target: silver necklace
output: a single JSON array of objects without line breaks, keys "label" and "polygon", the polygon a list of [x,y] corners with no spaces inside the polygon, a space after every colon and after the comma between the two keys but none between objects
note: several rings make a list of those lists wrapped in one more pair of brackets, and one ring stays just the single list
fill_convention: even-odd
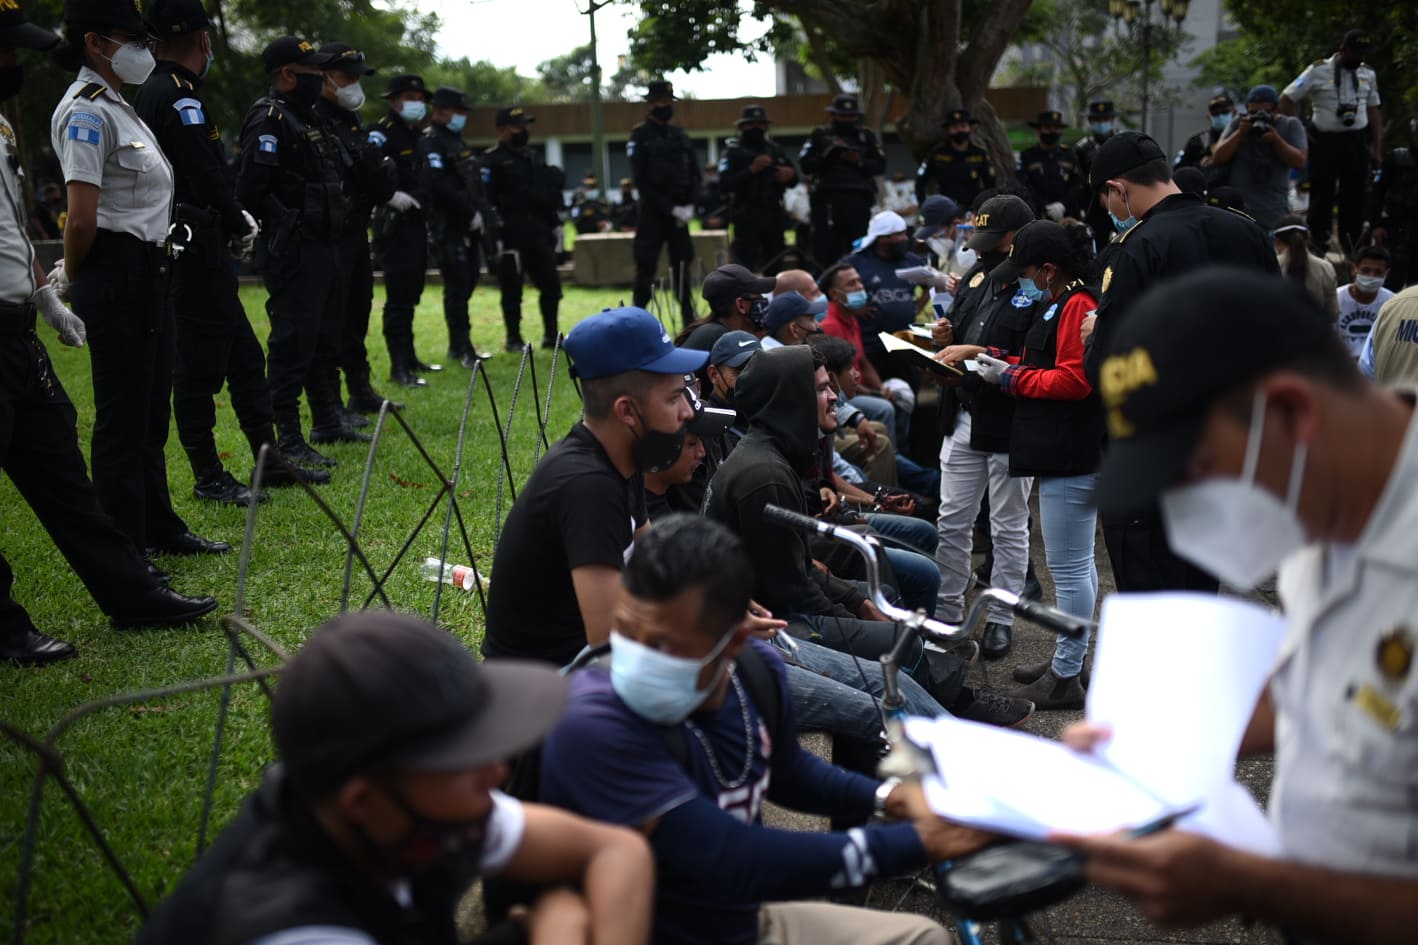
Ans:
[{"label": "silver necklace", "polygon": [[730,678],[740,704],[746,743],[746,753],[741,774],[732,781],[726,779],[717,761],[715,752],[708,739],[695,724],[687,720],[684,724],[687,730],[696,738],[703,750],[713,774],[721,787],[726,790],[733,790],[745,785],[751,773],[753,758],[756,746],[746,694],[737,677],[735,670],[731,665],[729,670]]}]

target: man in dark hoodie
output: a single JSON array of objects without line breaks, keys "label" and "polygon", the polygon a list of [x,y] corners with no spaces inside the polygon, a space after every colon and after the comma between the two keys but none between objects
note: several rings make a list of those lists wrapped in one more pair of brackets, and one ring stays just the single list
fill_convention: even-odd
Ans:
[{"label": "man in dark hoodie", "polygon": [[[892,647],[896,629],[856,586],[815,567],[804,535],[766,519],[762,511],[769,503],[807,515],[803,478],[818,469],[819,414],[835,402],[826,368],[815,362],[815,352],[806,346],[789,346],[754,355],[738,378],[734,400],[741,417],[748,418],[749,432],[715,473],[706,495],[704,512],[741,536],[754,564],[754,597],[788,623],[790,633],[806,633],[808,639],[864,660],[874,660]],[[903,666],[925,686],[936,678],[932,693],[943,705],[965,718],[997,724],[1016,724],[1032,713],[1033,703],[1005,698],[987,690],[973,691],[960,685],[964,675],[959,659],[940,653],[928,665],[919,642],[906,652]]]}]

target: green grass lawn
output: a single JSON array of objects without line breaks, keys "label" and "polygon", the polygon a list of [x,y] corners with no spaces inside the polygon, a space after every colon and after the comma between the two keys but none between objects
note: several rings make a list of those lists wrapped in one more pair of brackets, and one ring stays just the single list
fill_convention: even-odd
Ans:
[{"label": "green grass lawn", "polygon": [[[79,658],[42,670],[0,667],[0,720],[39,736],[73,708],[97,698],[223,674],[229,647],[213,617],[187,629],[130,631],[112,630],[7,478],[0,477],[0,547],[17,575],[14,594],[42,629],[79,646]],[[81,721],[59,740],[69,774],[144,895],[156,902],[192,861],[219,694],[205,691],[104,711]],[[246,613],[253,623],[287,647],[297,647],[313,627],[339,612],[345,553],[344,540],[300,489],[283,489],[260,508],[246,594]],[[29,943],[128,942],[139,924],[131,901],[52,782],[47,786],[29,911]],[[377,571],[386,568],[432,502],[439,480],[396,425],[389,429],[375,461],[361,542]],[[377,287],[369,343],[376,387],[407,405],[403,413],[432,456],[450,476],[470,372],[451,363],[422,390],[396,390],[386,383],[388,360],[378,325],[384,290]],[[479,382],[470,421],[457,496],[479,563],[490,566],[500,457],[492,414]],[[215,824],[225,824],[272,756],[263,693],[250,683],[235,690],[215,799]],[[0,934],[8,935],[35,759],[5,739],[0,744]],[[167,455],[173,503],[195,532],[240,546],[246,512],[194,499],[191,471],[173,433]],[[429,615],[435,586],[418,578],[418,562],[438,552],[445,505],[440,506],[386,586],[395,608]],[[224,614],[233,608],[240,555],[160,560],[182,593],[215,595]],[[93,419],[88,352],[61,347],[46,328],[43,333],[58,374],[79,411],[79,440],[86,454]],[[325,448],[340,461],[333,480],[319,494],[348,524],[356,508],[367,450],[360,444]],[[537,431],[530,376],[525,377],[509,436],[516,484],[530,472]],[[441,362],[447,345],[439,286],[430,285],[416,314],[416,345],[423,361]],[[439,622],[472,646],[481,638],[483,620],[476,596],[444,586]],[[472,299],[473,342],[482,350],[501,352],[503,332],[496,288],[485,280]],[[561,307],[564,332],[586,315],[629,298],[629,290],[568,288]],[[220,395],[218,441],[232,473],[245,480],[253,463],[229,405]],[[579,404],[560,359],[547,435],[554,443],[579,416]],[[487,364],[500,412],[507,415],[519,356],[500,353]],[[268,335],[263,289],[246,288],[241,297],[260,339]],[[373,584],[356,568],[350,606],[360,607]],[[529,337],[540,336],[534,291],[529,287],[525,304]],[[550,352],[535,353],[540,397],[545,398]],[[463,558],[455,524],[449,559]]]}]

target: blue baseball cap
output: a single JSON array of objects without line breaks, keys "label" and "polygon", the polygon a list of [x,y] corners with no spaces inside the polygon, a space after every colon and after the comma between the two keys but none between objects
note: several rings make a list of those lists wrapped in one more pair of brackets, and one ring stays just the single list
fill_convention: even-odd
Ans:
[{"label": "blue baseball cap", "polygon": [[774,298],[768,307],[763,328],[771,335],[801,316],[816,316],[815,305],[798,292],[786,292]]},{"label": "blue baseball cap", "polygon": [[1260,84],[1251,89],[1246,99],[1247,103],[1256,102],[1278,105],[1279,97],[1275,87],[1267,84]]},{"label": "blue baseball cap", "polygon": [[724,366],[732,368],[740,368],[755,354],[762,350],[760,340],[749,332],[738,330],[727,332],[716,341],[710,354],[709,363],[717,367]]},{"label": "blue baseball cap", "polygon": [[920,208],[921,227],[917,229],[914,235],[915,239],[924,241],[934,236],[939,232],[946,229],[962,215],[959,205],[949,197],[941,195],[932,195],[925,200]]},{"label": "blue baseball cap", "polygon": [[634,306],[603,310],[577,324],[565,339],[563,346],[572,360],[574,376],[586,380],[594,380],[636,370],[669,375],[684,375],[700,370],[708,360],[708,352],[677,348],[658,320],[646,310]]}]

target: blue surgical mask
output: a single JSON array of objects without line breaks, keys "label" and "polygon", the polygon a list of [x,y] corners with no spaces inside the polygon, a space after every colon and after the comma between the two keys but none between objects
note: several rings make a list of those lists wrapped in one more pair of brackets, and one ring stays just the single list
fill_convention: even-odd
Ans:
[{"label": "blue surgical mask", "polygon": [[856,310],[865,307],[869,300],[868,293],[864,289],[851,292],[846,294],[845,304],[848,309]]},{"label": "blue surgical mask", "polygon": [[1108,213],[1116,231],[1121,234],[1126,232],[1138,223],[1138,219],[1131,211],[1126,191],[1124,190],[1122,194],[1123,201],[1129,212],[1129,216],[1125,219],[1119,217],[1113,213],[1110,206]]},{"label": "blue surgical mask", "polygon": [[411,99],[406,101],[400,106],[399,113],[400,117],[405,121],[412,124],[422,121],[426,114],[426,105],[422,100],[416,99]]},{"label": "blue surgical mask", "polygon": [[1114,131],[1114,126],[1112,120],[1107,122],[1100,122],[1091,124],[1090,129],[1095,135],[1102,136],[1110,135]]},{"label": "blue surgical mask", "polygon": [[1232,120],[1232,116],[1228,113],[1224,113],[1211,116],[1211,123],[1213,130],[1220,132],[1224,132]]},{"label": "blue surgical mask", "polygon": [[624,703],[640,717],[659,725],[676,725],[682,722],[707,699],[718,680],[718,676],[703,689],[697,687],[698,678],[703,669],[721,656],[733,634],[727,633],[706,657],[698,660],[673,656],[650,648],[612,629],[610,634],[612,687]]},{"label": "blue surgical mask", "polygon": [[447,127],[453,132],[458,133],[462,131],[466,127],[467,116],[462,114],[456,114],[450,117]]},{"label": "blue surgical mask", "polygon": [[1037,303],[1044,298],[1048,294],[1047,290],[1039,288],[1034,279],[1021,278],[1019,282],[1018,292],[1031,302]]},{"label": "blue surgical mask", "polygon": [[209,73],[214,60],[214,51],[210,46],[206,53],[206,60],[199,75],[200,78],[205,78]]}]

